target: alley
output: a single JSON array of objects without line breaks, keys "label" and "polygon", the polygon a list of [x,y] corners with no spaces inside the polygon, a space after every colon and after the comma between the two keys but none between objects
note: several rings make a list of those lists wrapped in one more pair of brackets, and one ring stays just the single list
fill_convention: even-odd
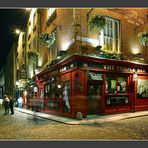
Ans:
[{"label": "alley", "polygon": [[16,111],[14,115],[3,115],[3,110],[1,107],[0,112],[0,140],[54,140],[113,140],[120,140],[130,140],[128,139],[135,140],[147,140],[148,138],[148,116],[127,119],[114,122],[101,123],[97,123],[93,125],[70,125],[64,124],[41,118],[36,118],[33,116]]}]

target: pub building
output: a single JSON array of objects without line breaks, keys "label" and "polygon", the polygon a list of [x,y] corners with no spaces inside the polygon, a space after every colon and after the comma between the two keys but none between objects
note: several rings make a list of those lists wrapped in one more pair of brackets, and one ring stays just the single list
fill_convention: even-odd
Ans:
[{"label": "pub building", "polygon": [[33,85],[32,90],[35,89],[35,94],[39,101],[43,102],[41,106],[39,107],[41,112],[44,112],[72,118],[76,118],[78,112],[81,112],[84,118],[88,115],[99,115],[114,114],[130,112],[141,111],[148,110],[148,65],[144,64],[126,61],[117,60],[113,59],[108,59],[83,55],[74,54],[66,59],[37,74],[35,77],[34,87]]}]

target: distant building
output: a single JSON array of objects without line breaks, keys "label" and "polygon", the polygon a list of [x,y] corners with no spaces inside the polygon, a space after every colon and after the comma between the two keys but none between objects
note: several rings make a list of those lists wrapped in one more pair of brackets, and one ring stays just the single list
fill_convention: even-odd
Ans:
[{"label": "distant building", "polygon": [[4,76],[4,67],[3,67],[0,72],[0,99],[2,99],[4,95],[5,90],[5,86],[3,85],[5,85]]},{"label": "distant building", "polygon": [[4,78],[5,84],[4,82],[5,90],[5,94],[9,95],[7,96],[11,95],[15,96],[15,90],[16,76],[17,72],[16,74],[16,44],[14,43],[9,52],[7,58],[6,62],[4,66]]}]

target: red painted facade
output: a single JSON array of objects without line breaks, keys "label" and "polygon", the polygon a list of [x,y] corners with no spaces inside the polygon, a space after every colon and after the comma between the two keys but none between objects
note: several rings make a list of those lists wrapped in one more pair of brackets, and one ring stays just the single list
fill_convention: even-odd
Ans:
[{"label": "red painted facade", "polygon": [[37,86],[38,90],[36,93],[36,96],[40,102],[43,102],[43,106],[39,106],[40,111],[69,117],[76,118],[77,113],[80,112],[82,113],[83,117],[87,117],[87,115],[91,115],[95,114],[100,115],[120,113],[127,112],[137,111],[148,110],[148,90],[147,86],[148,82],[148,65],[135,63],[130,62],[99,58],[88,56],[74,55],[70,57],[45,70],[38,74],[36,76],[35,86]]}]

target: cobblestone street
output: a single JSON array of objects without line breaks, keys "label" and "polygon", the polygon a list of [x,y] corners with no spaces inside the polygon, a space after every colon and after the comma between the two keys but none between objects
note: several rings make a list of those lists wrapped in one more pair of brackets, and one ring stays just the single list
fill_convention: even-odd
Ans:
[{"label": "cobblestone street", "polygon": [[70,125],[64,124],[41,118],[35,118],[34,116],[26,114],[17,111],[16,110],[14,115],[3,115],[4,111],[1,107],[0,112],[0,140],[54,140],[117,140],[147,140],[148,138],[148,116],[127,119],[114,122],[101,123],[97,123],[93,125]]}]

